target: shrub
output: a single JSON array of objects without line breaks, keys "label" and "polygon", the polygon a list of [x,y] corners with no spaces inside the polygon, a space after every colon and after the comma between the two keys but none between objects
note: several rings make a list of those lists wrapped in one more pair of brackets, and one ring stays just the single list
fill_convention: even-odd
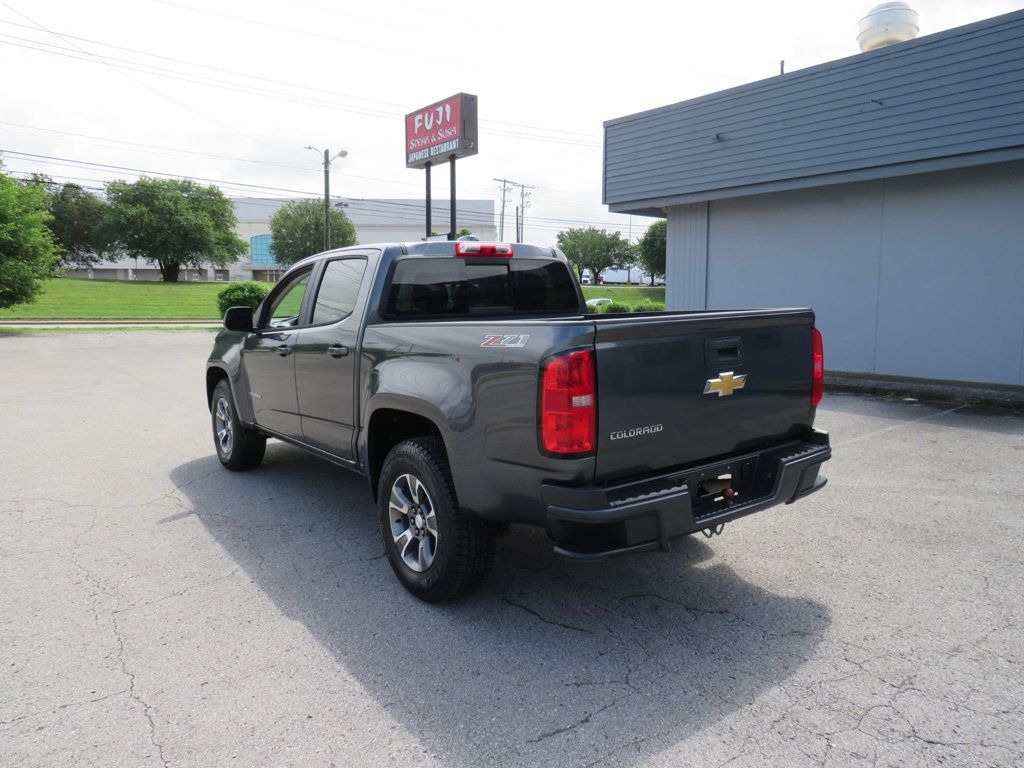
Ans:
[{"label": "shrub", "polygon": [[627,313],[633,311],[632,306],[626,303],[618,301],[612,301],[611,303],[602,305],[597,308],[598,313]]},{"label": "shrub", "polygon": [[230,284],[217,293],[218,308],[222,317],[229,307],[236,306],[248,306],[255,310],[267,295],[271,287],[269,284],[255,281],[243,281]]},{"label": "shrub", "polygon": [[657,312],[665,310],[665,305],[663,302],[659,302],[648,299],[644,299],[632,309],[635,312]]}]

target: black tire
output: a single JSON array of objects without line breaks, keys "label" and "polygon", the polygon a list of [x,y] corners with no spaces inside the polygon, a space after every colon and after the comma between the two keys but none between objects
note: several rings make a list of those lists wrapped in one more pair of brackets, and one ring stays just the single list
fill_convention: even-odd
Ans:
[{"label": "black tire", "polygon": [[[386,555],[399,581],[415,596],[429,603],[446,602],[467,594],[483,581],[492,566],[495,552],[495,534],[493,526],[479,517],[459,511],[449,466],[442,442],[438,438],[422,437],[404,441],[395,446],[386,457],[378,486],[378,512],[381,535]],[[419,493],[411,483],[410,476],[419,483]],[[408,515],[401,512],[402,505],[410,508]],[[424,554],[428,549],[430,553],[429,563]]]},{"label": "black tire", "polygon": [[[211,400],[211,416],[214,440],[218,458],[224,466],[232,470],[247,470],[255,468],[261,463],[265,453],[266,443],[266,436],[255,430],[242,425],[238,418],[237,411],[229,383],[226,379],[222,379],[215,387]],[[226,427],[226,436],[223,431]]]}]

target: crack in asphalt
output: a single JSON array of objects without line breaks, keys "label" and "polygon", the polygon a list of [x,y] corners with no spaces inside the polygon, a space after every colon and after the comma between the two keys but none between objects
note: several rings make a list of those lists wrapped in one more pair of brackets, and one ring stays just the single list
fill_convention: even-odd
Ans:
[{"label": "crack in asphalt", "polygon": [[507,596],[503,596],[503,601],[512,606],[520,609],[528,613],[544,623],[581,633],[593,635],[593,631],[574,625],[550,619],[544,616],[532,608],[524,604],[516,602]]},{"label": "crack in asphalt", "polygon": [[707,609],[689,605],[681,601],[666,597],[657,593],[650,592],[646,593],[638,593],[621,596],[619,600],[625,600],[643,598],[652,598],[681,607],[694,616],[701,615],[734,615],[734,612],[724,609],[719,610],[711,609]]},{"label": "crack in asphalt", "polygon": [[[119,609],[115,608],[109,612],[109,624],[117,646],[117,662],[121,672],[128,679],[128,688],[125,693],[142,708],[142,712],[147,721],[149,741],[156,750],[158,758],[164,767],[168,768],[170,762],[165,758],[163,745],[156,739],[156,726],[152,713],[152,706],[136,691],[136,675],[128,669],[124,640],[118,620]],[[84,545],[80,540],[95,526],[98,512],[94,509],[92,522],[88,528],[74,537],[71,549],[71,560],[89,585],[89,605],[95,625],[99,628],[102,623],[97,602],[97,593],[102,593],[117,602],[117,595],[111,595],[105,588],[102,580],[94,575],[79,559],[78,549]],[[97,699],[110,698],[108,696]]]},{"label": "crack in asphalt", "polygon": [[571,724],[543,732],[536,737],[528,740],[527,743],[536,744],[559,735],[574,731],[578,728],[591,722],[593,718],[635,694],[631,692],[614,700],[594,711],[588,713],[582,718]]},{"label": "crack in asphalt", "polygon": [[166,768],[170,765],[164,754],[164,746],[156,739],[156,725],[153,717],[151,705],[136,691],[136,675],[128,669],[123,638],[116,616],[116,611],[111,613],[111,624],[118,647],[118,660],[123,674],[128,678],[129,683],[128,696],[140,706],[148,724],[150,743],[156,748],[158,757],[162,764]]}]

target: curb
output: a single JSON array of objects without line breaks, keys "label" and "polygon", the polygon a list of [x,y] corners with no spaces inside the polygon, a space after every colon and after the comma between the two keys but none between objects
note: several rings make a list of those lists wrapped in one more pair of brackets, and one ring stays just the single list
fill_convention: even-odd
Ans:
[{"label": "curb", "polygon": [[929,401],[981,405],[1019,410],[1024,409],[1024,386],[1007,385],[984,383],[856,373],[840,371],[826,371],[825,385],[827,390],[860,394],[883,395],[906,395]]}]

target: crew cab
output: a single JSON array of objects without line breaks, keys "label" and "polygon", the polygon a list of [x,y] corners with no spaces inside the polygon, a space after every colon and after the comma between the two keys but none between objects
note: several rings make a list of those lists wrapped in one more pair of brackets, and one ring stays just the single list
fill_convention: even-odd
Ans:
[{"label": "crew cab", "polygon": [[818,469],[831,456],[828,435],[812,427],[823,387],[823,345],[811,309],[677,311],[588,315],[580,287],[565,257],[554,248],[461,241],[361,246],[318,254],[293,265],[258,308],[229,308],[206,368],[206,390],[218,458],[230,470],[249,470],[262,463],[267,437],[287,442],[367,478],[376,505],[385,553],[401,584],[425,601],[444,601],[465,593],[484,578],[494,559],[496,531],[505,523],[545,527],[559,555],[584,560],[668,547],[672,538],[698,532],[718,533],[725,522],[817,492],[826,482]]}]

